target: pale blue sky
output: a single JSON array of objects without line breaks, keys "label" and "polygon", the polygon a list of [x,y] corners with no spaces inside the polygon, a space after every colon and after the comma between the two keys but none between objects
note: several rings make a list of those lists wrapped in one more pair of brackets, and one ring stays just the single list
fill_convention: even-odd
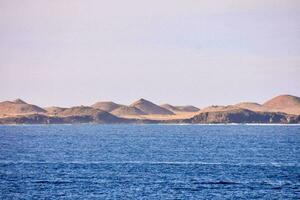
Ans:
[{"label": "pale blue sky", "polygon": [[179,1],[173,0],[155,1],[131,0],[125,1],[55,0],[41,1],[25,0],[21,1],[9,0],[0,0],[0,101],[18,98],[43,106],[56,105],[61,106],[88,105],[101,100],[111,100],[121,103],[128,104],[137,99],[142,97],[158,103],[191,104],[202,107],[212,104],[230,104],[247,100],[261,103],[269,98],[279,94],[292,94],[300,97],[300,0],[217,0],[201,1],[195,0]]}]

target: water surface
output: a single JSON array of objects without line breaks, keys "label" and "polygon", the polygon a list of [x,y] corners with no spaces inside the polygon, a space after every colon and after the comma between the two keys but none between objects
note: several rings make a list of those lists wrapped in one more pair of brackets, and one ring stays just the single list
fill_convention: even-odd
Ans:
[{"label": "water surface", "polygon": [[300,199],[300,126],[281,126],[211,125],[189,125],[183,126],[175,125],[52,125],[35,125],[31,126],[0,126],[0,199]]}]

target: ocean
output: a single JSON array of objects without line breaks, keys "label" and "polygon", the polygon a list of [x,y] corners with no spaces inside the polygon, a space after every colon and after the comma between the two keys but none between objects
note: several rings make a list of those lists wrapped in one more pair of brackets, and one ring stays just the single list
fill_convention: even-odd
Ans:
[{"label": "ocean", "polygon": [[133,125],[89,125],[32,125],[0,126],[0,199],[118,199],[300,199],[300,126],[276,125]]}]

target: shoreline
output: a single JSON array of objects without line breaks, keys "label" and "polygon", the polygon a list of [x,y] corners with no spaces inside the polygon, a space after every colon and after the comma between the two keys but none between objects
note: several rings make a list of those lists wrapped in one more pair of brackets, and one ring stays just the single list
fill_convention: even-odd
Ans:
[{"label": "shoreline", "polygon": [[281,123],[283,124],[277,123],[272,124],[270,123],[215,123],[195,124],[189,124],[187,123],[183,124],[177,123],[179,124],[173,123],[156,123],[158,124],[150,123],[118,123],[120,124],[112,123],[113,124],[107,123],[74,123],[58,124],[55,123],[51,124],[0,124],[0,127],[7,126],[59,126],[57,125],[66,126],[71,126],[86,125],[105,126],[300,126],[300,123],[290,124]]}]

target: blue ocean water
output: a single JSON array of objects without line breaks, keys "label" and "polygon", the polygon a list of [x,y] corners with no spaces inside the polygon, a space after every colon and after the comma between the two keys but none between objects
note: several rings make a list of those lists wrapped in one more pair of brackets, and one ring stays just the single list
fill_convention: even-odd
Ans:
[{"label": "blue ocean water", "polygon": [[212,125],[91,125],[32,125],[28,126],[0,126],[0,199],[300,199],[300,126]]}]

